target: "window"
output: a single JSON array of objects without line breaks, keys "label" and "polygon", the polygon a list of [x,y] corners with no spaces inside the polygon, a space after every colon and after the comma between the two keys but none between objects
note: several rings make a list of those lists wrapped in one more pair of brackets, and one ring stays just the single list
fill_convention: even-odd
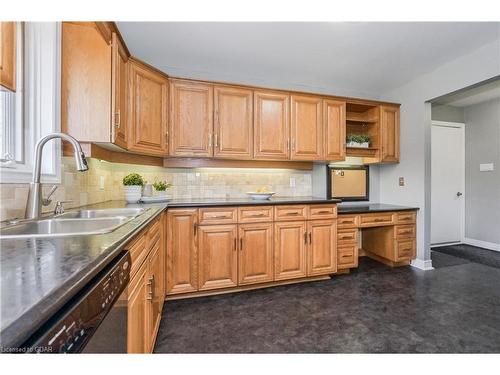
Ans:
[{"label": "window", "polygon": [[[0,87],[0,175],[2,183],[21,183],[30,182],[33,165],[33,153],[35,145],[38,139],[47,134],[60,130],[60,23],[16,23],[16,88],[15,92]],[[42,182],[60,182],[60,164],[61,154],[59,141],[50,141],[44,148],[42,164]]]}]

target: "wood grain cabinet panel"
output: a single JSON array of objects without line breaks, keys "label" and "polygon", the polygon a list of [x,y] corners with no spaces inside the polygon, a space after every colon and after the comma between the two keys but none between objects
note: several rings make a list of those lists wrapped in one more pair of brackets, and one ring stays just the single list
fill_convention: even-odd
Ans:
[{"label": "wood grain cabinet panel", "polygon": [[322,101],[320,97],[314,96],[292,95],[291,98],[291,160],[321,160],[323,157],[323,124]]},{"label": "wood grain cabinet panel", "polygon": [[224,288],[237,286],[238,281],[237,276],[237,225],[203,225],[199,227],[199,290],[206,290]]},{"label": "wood grain cabinet panel", "polygon": [[336,249],[337,245],[337,232],[336,220],[316,220],[312,221],[307,221],[307,227],[309,244],[308,249],[307,274],[309,276],[328,274],[335,273],[337,266],[336,257],[337,253]]},{"label": "wood grain cabinet panel", "polygon": [[252,90],[231,87],[219,86],[214,87],[214,108],[215,112],[214,123],[214,156],[218,158],[249,159],[253,158],[253,94]]},{"label": "wood grain cabinet panel", "polygon": [[306,220],[308,217],[308,205],[280,205],[275,207],[275,221],[289,221]]},{"label": "wood grain cabinet panel", "polygon": [[128,57],[125,49],[116,33],[112,33],[112,82],[111,86],[112,94],[111,100],[112,112],[112,142],[121,147],[127,149],[127,112],[126,108],[127,94],[127,65]]},{"label": "wood grain cabinet panel", "polygon": [[289,118],[289,95],[283,93],[270,91],[254,91],[254,159],[282,160],[289,158],[289,133],[290,129]]},{"label": "wood grain cabinet panel", "polygon": [[243,207],[238,207],[238,222],[241,223],[266,222],[273,222],[274,208],[273,206],[256,207],[254,206],[247,206]]},{"label": "wood grain cabinet panel", "polygon": [[213,156],[213,86],[202,83],[178,80],[170,80],[170,156],[202,156],[209,157]]},{"label": "wood grain cabinet panel", "polygon": [[346,103],[340,101],[325,99],[323,103],[324,141],[324,160],[332,161],[345,160],[346,146]]},{"label": "wood grain cabinet panel", "polygon": [[408,212],[398,212],[394,215],[396,215],[396,223],[399,224],[412,224],[416,223],[416,213],[415,211],[412,211]]},{"label": "wood grain cabinet panel", "polygon": [[131,281],[128,286],[127,314],[128,318],[127,323],[127,353],[144,353],[148,352],[150,343],[148,324],[148,294],[147,289],[148,265],[145,261]]},{"label": "wood grain cabinet panel", "polygon": [[306,224],[305,220],[295,222],[276,222],[274,228],[275,244],[274,248],[275,254],[275,280],[281,280],[305,277],[307,273],[306,245],[307,247]]},{"label": "wood grain cabinet panel", "polygon": [[0,86],[14,92],[16,91],[16,22],[0,22]]},{"label": "wood grain cabinet panel", "polygon": [[323,205],[309,205],[308,219],[314,220],[315,219],[333,219],[337,217],[337,206],[334,204],[327,204]]},{"label": "wood grain cabinet panel", "polygon": [[356,228],[358,225],[360,220],[359,215],[348,215],[342,214],[338,216],[338,218],[337,222],[338,228]]},{"label": "wood grain cabinet panel", "polygon": [[237,222],[237,208],[231,207],[213,207],[209,208],[199,208],[199,221],[200,225],[211,224],[228,224]]},{"label": "wood grain cabinet panel", "polygon": [[400,147],[400,118],[399,120],[400,112],[399,107],[395,106],[390,106],[380,105],[380,121],[381,143],[381,162],[386,163],[399,163]]},{"label": "wood grain cabinet panel", "polygon": [[167,235],[167,283],[166,294],[174,294],[198,291],[198,249],[197,245],[198,227],[198,214],[197,209],[174,209],[167,212],[167,226],[168,230]]},{"label": "wood grain cabinet panel", "polygon": [[168,81],[166,77],[144,65],[132,59],[129,65],[129,111],[128,122],[129,137],[128,148],[129,150],[152,155],[166,156],[168,152],[167,137],[167,109]]},{"label": "wood grain cabinet panel", "polygon": [[148,258],[148,262],[149,272],[147,281],[148,293],[147,299],[149,304],[148,313],[148,328],[147,332],[148,346],[148,352],[152,352],[161,320],[161,314],[165,296],[164,289],[164,259],[163,244],[160,238],[156,237],[156,241],[152,246],[151,252]]},{"label": "wood grain cabinet panel", "polygon": [[357,244],[339,244],[337,250],[337,268],[338,270],[358,267],[358,249]]},{"label": "wood grain cabinet panel", "polygon": [[260,283],[273,281],[274,265],[273,256],[273,223],[252,223],[250,224],[241,224],[238,229],[239,245],[238,271],[239,277],[238,284],[243,285]]}]

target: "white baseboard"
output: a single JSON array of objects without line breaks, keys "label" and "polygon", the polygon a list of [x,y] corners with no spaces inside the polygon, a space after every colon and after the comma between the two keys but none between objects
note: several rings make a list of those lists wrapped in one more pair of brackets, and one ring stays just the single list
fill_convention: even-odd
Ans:
[{"label": "white baseboard", "polygon": [[412,260],[410,265],[413,267],[426,271],[435,269],[432,266],[432,260],[427,260],[425,261],[417,258],[417,259]]},{"label": "white baseboard", "polygon": [[500,252],[500,244],[484,241],[468,238],[464,238],[462,242],[466,244],[483,248]]},{"label": "white baseboard", "polygon": [[432,250],[432,248],[441,247],[447,246],[460,244],[463,242],[458,241],[456,242],[448,242],[446,243],[432,244],[430,246]]}]

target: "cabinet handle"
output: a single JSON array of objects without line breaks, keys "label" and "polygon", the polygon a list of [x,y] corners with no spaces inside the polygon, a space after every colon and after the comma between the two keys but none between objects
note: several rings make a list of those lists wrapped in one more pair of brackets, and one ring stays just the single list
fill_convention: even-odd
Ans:
[{"label": "cabinet handle", "polygon": [[233,247],[233,251],[236,251],[237,245],[237,240],[235,236],[234,238]]},{"label": "cabinet handle", "polygon": [[120,112],[120,111],[116,112],[115,113],[115,118],[114,120],[115,124],[114,124],[116,129],[120,128],[121,123]]},{"label": "cabinet handle", "polygon": [[384,219],[376,218],[374,221],[377,222],[382,222],[387,220]]},{"label": "cabinet handle", "polygon": [[340,239],[350,239],[354,237],[348,236],[341,236]]},{"label": "cabinet handle", "polygon": [[240,251],[243,251],[243,239],[241,236],[240,241]]},{"label": "cabinet handle", "polygon": [[400,216],[399,220],[403,221],[410,220],[410,217],[403,217],[401,218]]},{"label": "cabinet handle", "polygon": [[287,139],[286,144],[287,151],[291,150],[290,149],[290,141],[291,140]]},{"label": "cabinet handle", "polygon": [[212,216],[212,218],[217,219],[223,219],[228,218],[227,216],[223,215],[214,215],[216,216]]},{"label": "cabinet handle", "polygon": [[195,221],[193,224],[194,235],[196,238],[197,234],[197,224]]},{"label": "cabinet handle", "polygon": [[317,214],[329,214],[332,212],[324,210],[322,211],[318,211]]},{"label": "cabinet handle", "polygon": [[309,232],[309,244],[312,244],[312,232]]},{"label": "cabinet handle", "polygon": [[292,151],[296,150],[295,149],[295,139],[292,139],[291,146]]},{"label": "cabinet handle", "polygon": [[211,147],[212,145],[212,133],[209,133],[208,142],[208,146]]},{"label": "cabinet handle", "polygon": [[259,214],[255,214],[249,215],[252,217],[260,217],[267,216],[265,214],[261,213]]},{"label": "cabinet handle", "polygon": [[285,214],[291,216],[295,215],[299,215],[299,213],[297,212],[289,212]]},{"label": "cabinet handle", "polygon": [[409,234],[413,232],[411,230],[408,230],[400,232],[400,234]]},{"label": "cabinet handle", "polygon": [[307,233],[308,232],[304,233],[304,244],[307,244]]},{"label": "cabinet handle", "polygon": [[345,258],[350,258],[353,256],[351,255],[343,255],[340,257]]},{"label": "cabinet handle", "polygon": [[147,285],[149,288],[149,290],[147,300],[153,300],[154,296],[154,275],[152,275],[148,280]]},{"label": "cabinet handle", "polygon": [[169,132],[167,131],[165,135],[166,139],[166,142],[168,146],[169,140]]},{"label": "cabinet handle", "polygon": [[215,134],[214,147],[217,148],[218,148],[218,134]]}]

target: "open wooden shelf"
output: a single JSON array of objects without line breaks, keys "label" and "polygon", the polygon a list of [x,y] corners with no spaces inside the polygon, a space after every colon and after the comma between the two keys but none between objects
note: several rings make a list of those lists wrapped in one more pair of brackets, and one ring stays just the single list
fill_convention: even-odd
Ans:
[{"label": "open wooden shelf", "polygon": [[366,157],[374,157],[378,154],[379,148],[372,147],[366,148],[350,147],[346,147],[346,154],[347,156]]}]

